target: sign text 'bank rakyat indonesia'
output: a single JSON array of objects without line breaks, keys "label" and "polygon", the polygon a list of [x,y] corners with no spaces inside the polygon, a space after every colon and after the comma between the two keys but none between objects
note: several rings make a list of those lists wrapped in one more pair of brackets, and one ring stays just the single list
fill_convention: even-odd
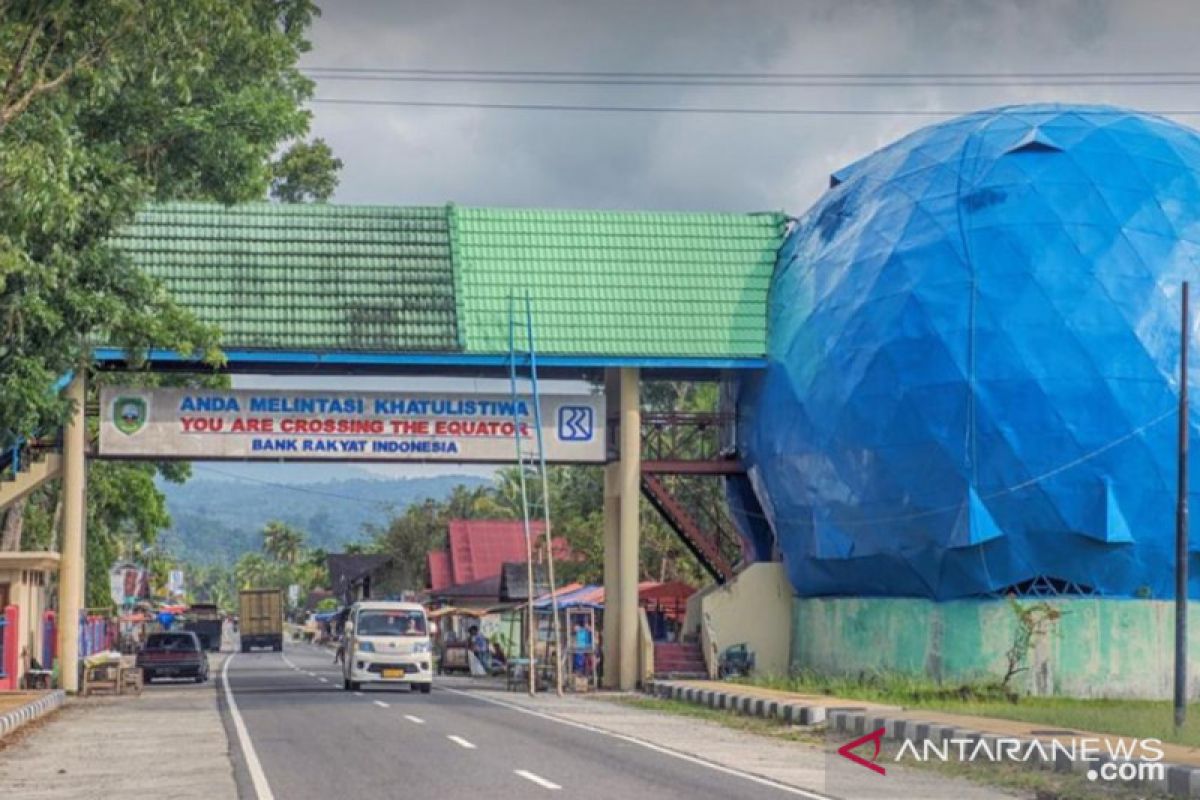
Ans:
[{"label": "sign text 'bank rakyat indonesia'", "polygon": [[[535,416],[532,399],[468,393],[388,392],[291,392],[287,391],[146,389],[111,387],[101,391],[100,454],[104,456],[257,459],[291,459],[512,462],[515,457],[515,431],[520,430],[526,452],[536,452]],[[541,397],[542,432],[547,460],[562,462],[601,462],[605,456],[604,416],[599,395],[556,395]]]}]

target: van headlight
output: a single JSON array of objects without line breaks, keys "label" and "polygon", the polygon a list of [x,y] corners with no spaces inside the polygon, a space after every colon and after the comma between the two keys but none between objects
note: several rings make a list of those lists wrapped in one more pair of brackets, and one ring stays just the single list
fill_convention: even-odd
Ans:
[{"label": "van headlight", "polygon": [[413,653],[418,654],[431,652],[431,643],[428,641],[416,642],[413,648]]},{"label": "van headlight", "polygon": [[360,642],[356,644],[358,652],[375,652],[375,648],[372,642]]}]

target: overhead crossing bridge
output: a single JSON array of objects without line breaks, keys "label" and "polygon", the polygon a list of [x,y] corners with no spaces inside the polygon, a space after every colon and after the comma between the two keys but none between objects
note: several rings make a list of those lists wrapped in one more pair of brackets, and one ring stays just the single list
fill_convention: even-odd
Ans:
[{"label": "overhead crossing bridge", "polygon": [[[316,205],[173,203],[148,206],[114,242],[202,322],[218,327],[228,373],[506,377],[514,360],[525,367],[534,351],[540,375],[581,379],[604,385],[610,440],[605,478],[605,582],[610,600],[605,635],[609,680],[625,689],[636,683],[638,496],[643,492],[718,581],[730,577],[736,559],[729,556],[727,520],[672,497],[663,476],[729,475],[741,470],[736,458],[710,441],[698,459],[694,445],[675,452],[669,444],[720,438],[722,426],[717,415],[658,415],[643,425],[638,392],[642,379],[717,380],[767,365],[767,293],[789,219],[781,213],[700,213],[536,210],[444,206],[414,207]],[[0,509],[47,479],[64,475],[63,585],[71,593],[71,573],[83,564],[82,464],[87,450],[83,404],[60,440],[35,441],[0,457]],[[191,372],[209,369],[194,356],[153,349],[139,368]],[[510,343],[511,298],[528,294],[536,324],[536,351],[520,327]],[[122,372],[130,367],[125,351],[103,346],[94,349],[95,368]],[[64,613],[61,637],[64,662],[72,658],[71,613]],[[77,400],[86,396],[81,374],[66,389]],[[61,609],[77,607],[79,597],[63,596]],[[64,669],[68,690],[75,670]]]}]

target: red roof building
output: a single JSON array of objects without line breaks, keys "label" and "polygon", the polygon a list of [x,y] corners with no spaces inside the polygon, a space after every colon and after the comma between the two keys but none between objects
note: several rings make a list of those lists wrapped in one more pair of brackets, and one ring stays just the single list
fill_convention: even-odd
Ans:
[{"label": "red roof building", "polygon": [[444,550],[430,551],[427,556],[430,584],[430,588],[436,591],[446,588],[454,584],[450,562],[449,552]]},{"label": "red roof building", "polygon": [[[467,520],[457,519],[450,522],[448,534],[448,548],[443,551],[431,551],[427,557],[431,590],[436,591],[499,576],[503,563],[523,563],[527,560],[523,520]],[[534,537],[535,561],[544,538],[545,524],[539,521],[531,523],[531,532]],[[564,539],[558,538],[554,542],[555,558],[564,559],[571,555]]]}]

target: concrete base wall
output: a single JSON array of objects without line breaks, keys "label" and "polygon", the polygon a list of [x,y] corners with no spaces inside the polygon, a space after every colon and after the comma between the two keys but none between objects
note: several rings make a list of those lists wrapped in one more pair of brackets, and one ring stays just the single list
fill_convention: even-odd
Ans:
[{"label": "concrete base wall", "polygon": [[[793,598],[792,670],[808,670],[823,674],[897,673],[923,677],[952,685],[978,681],[998,681],[1005,672],[1005,653],[1013,642],[1017,619],[1007,600],[937,602],[900,598]],[[1170,601],[1097,599],[1049,599],[1062,615],[1030,655],[1029,670],[1013,678],[1015,688],[1036,694],[1093,697],[1168,699],[1172,696],[1174,607]],[[1190,697],[1200,697],[1200,625],[1189,625]],[[1200,619],[1200,602],[1192,602],[1188,619]]]},{"label": "concrete base wall", "polygon": [[692,596],[689,600],[684,629],[687,634],[698,634],[703,619],[707,616],[715,649],[718,655],[730,646],[746,643],[755,656],[757,675],[786,675],[788,671],[791,633],[790,624],[794,595],[783,564],[762,562],[751,565],[724,586],[713,586]]}]

